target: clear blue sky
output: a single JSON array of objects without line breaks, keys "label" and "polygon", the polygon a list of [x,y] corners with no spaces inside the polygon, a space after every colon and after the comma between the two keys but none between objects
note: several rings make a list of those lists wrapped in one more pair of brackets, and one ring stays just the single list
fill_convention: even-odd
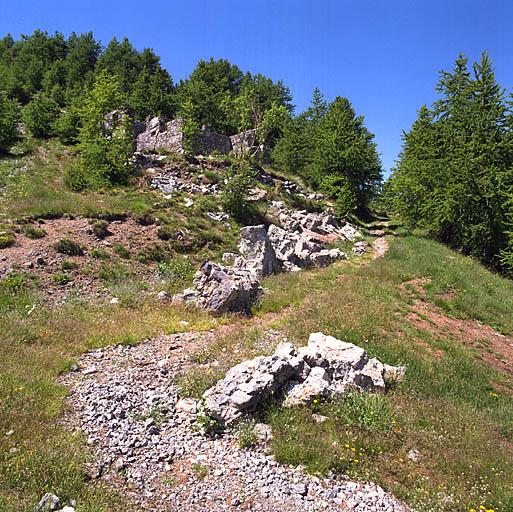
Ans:
[{"label": "clear blue sky", "polygon": [[51,33],[57,30],[68,36],[72,30],[78,33],[90,31],[105,45],[115,36],[120,39],[126,36],[138,50],[151,46],[162,59],[162,63],[176,81],[191,73],[199,59],[225,58],[245,71],[260,72],[276,80],[281,78],[292,91],[297,113],[307,108],[314,87],[319,87],[329,102],[338,95],[348,97],[358,114],[364,115],[367,128],[375,134],[384,169],[392,167],[401,147],[401,132],[410,128],[419,107],[435,99],[434,87],[441,69],[450,70],[460,51],[475,61],[485,49],[494,61],[498,81],[511,93],[513,83],[513,0],[219,0],[215,1],[201,0],[65,0],[0,0],[0,37],[9,32],[16,38],[40,28]]}]

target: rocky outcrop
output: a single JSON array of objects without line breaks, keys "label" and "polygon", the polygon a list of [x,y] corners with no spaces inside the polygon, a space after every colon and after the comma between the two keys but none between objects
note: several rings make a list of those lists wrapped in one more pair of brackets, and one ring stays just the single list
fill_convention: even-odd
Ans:
[{"label": "rocky outcrop", "polygon": [[284,393],[284,406],[296,405],[320,396],[330,396],[342,394],[348,389],[358,389],[368,391],[384,391],[386,377],[398,378],[404,374],[404,368],[387,366],[376,359],[370,359],[363,348],[320,333],[312,333],[309,338],[308,345],[297,350],[289,343],[281,343],[272,356],[265,357],[261,356],[241,363],[230,369],[225,377],[203,395],[206,406],[212,416],[223,425],[227,425],[246,413],[254,411],[263,400],[280,391]]},{"label": "rocky outcrop", "polygon": [[279,267],[275,252],[271,242],[265,230],[264,225],[242,227],[240,231],[241,241],[239,245],[239,249],[240,253],[244,259],[243,266],[252,272],[259,278],[275,273],[279,271]]},{"label": "rocky outcrop", "polygon": [[217,314],[222,314],[233,311],[247,311],[250,307],[258,299],[262,292],[258,279],[251,271],[244,269],[232,267],[227,267],[221,264],[215,263],[210,261],[206,261],[195,274],[193,282],[197,293],[196,304]]}]

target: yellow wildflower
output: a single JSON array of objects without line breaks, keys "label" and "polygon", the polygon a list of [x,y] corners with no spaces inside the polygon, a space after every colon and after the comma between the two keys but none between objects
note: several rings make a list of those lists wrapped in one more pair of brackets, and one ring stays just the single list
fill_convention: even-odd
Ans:
[{"label": "yellow wildflower", "polygon": [[19,387],[18,388],[19,391],[23,390],[23,386],[21,386]]}]

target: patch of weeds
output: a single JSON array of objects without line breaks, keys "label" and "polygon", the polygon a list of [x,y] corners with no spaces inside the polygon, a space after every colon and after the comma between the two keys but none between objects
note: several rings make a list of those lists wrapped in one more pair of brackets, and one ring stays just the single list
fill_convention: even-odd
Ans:
[{"label": "patch of weeds", "polygon": [[58,252],[70,256],[82,256],[84,253],[82,246],[76,242],[68,238],[63,238],[51,246]]},{"label": "patch of weeds", "polygon": [[29,226],[23,226],[22,229],[26,236],[31,239],[39,239],[44,238],[47,234],[47,233],[44,229],[40,229],[36,228],[33,226],[27,225]]},{"label": "patch of weeds", "polygon": [[118,283],[130,277],[133,273],[128,268],[121,264],[116,262],[111,264],[102,263],[99,271],[97,272],[96,277],[104,281],[109,283],[114,284]]},{"label": "patch of weeds", "polygon": [[198,480],[202,480],[207,476],[209,471],[209,467],[198,463],[194,463],[196,464],[193,464],[192,468],[195,472],[198,479]]},{"label": "patch of weeds", "polygon": [[391,410],[384,395],[376,393],[359,392],[355,390],[344,394],[340,401],[335,403],[333,407],[333,414],[340,424],[349,426],[356,425],[371,430],[386,430],[391,424],[393,420]]},{"label": "patch of weeds", "polygon": [[114,252],[121,258],[126,259],[130,259],[131,255],[130,251],[122,244],[119,242],[115,242],[113,245]]},{"label": "patch of weeds", "polygon": [[189,370],[186,374],[176,377],[175,382],[180,391],[180,396],[185,397],[191,397],[196,399],[200,399],[205,391],[217,383],[223,376],[223,372],[217,365],[215,368],[206,370],[201,368],[196,368]]},{"label": "patch of weeds", "polygon": [[244,418],[238,422],[235,426],[233,431],[236,439],[240,448],[243,449],[248,448],[256,444],[258,440],[258,437],[255,431],[256,421],[251,418]]},{"label": "patch of weeds", "polygon": [[177,486],[176,485],[176,483],[175,479],[168,477],[164,477],[161,479],[161,483],[166,486],[173,487]]},{"label": "patch of weeds", "polygon": [[137,259],[142,263],[156,262],[158,263],[166,261],[169,257],[168,253],[165,248],[160,245],[156,244],[150,244],[142,249],[138,254]]},{"label": "patch of weeds", "polygon": [[64,270],[75,270],[79,268],[79,264],[77,262],[69,260],[64,260],[61,264],[61,269]]},{"label": "patch of weeds", "polygon": [[184,281],[190,278],[194,272],[194,268],[190,261],[184,259],[176,258],[166,262],[162,262],[157,265],[157,271],[160,276],[169,280],[174,281]]},{"label": "patch of weeds", "polygon": [[60,273],[58,274],[53,275],[52,279],[54,284],[58,286],[62,286],[66,285],[74,280],[69,276],[69,275]]},{"label": "patch of weeds", "polygon": [[95,248],[90,251],[91,258],[92,257],[96,259],[108,260],[112,259],[108,251],[102,248]]},{"label": "patch of weeds", "polygon": [[7,277],[3,278],[0,282],[0,289],[15,294],[22,290],[28,288],[31,282],[31,277],[25,273],[19,272],[11,272]]},{"label": "patch of weeds", "polygon": [[204,177],[205,177],[207,182],[212,184],[216,184],[220,182],[222,180],[222,176],[218,173],[214,171],[209,170],[205,170],[203,173]]},{"label": "patch of weeds", "polygon": [[108,222],[104,220],[100,220],[96,222],[95,222],[92,227],[91,229],[94,235],[98,238],[102,239],[106,237],[111,234],[108,229]]},{"label": "patch of weeds", "polygon": [[14,244],[15,239],[13,234],[9,232],[0,232],[0,249],[6,248]]}]

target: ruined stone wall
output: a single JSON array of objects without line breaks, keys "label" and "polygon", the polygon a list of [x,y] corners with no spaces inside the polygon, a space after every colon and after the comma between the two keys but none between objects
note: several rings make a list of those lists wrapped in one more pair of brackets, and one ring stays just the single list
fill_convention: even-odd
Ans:
[{"label": "ruined stone wall", "polygon": [[183,137],[181,129],[183,123],[183,119],[179,118],[166,123],[164,119],[156,117],[146,121],[146,130],[137,136],[137,150],[140,151],[144,149],[155,151],[161,148],[166,148],[180,153],[184,151],[182,143]]},{"label": "ruined stone wall", "polygon": [[[196,154],[209,154],[216,151],[221,154],[228,155],[233,150],[235,154],[240,156],[243,151],[249,150],[250,154],[264,161],[268,158],[268,152],[264,146],[255,146],[255,130],[250,130],[230,137],[212,132],[211,126],[203,126],[200,133],[196,137]],[[162,147],[180,153],[184,152],[182,128],[183,124],[183,119],[179,118],[166,123],[164,119],[156,117],[152,119],[147,120],[145,130],[136,134],[137,146],[137,151],[148,150],[155,151]]]}]

